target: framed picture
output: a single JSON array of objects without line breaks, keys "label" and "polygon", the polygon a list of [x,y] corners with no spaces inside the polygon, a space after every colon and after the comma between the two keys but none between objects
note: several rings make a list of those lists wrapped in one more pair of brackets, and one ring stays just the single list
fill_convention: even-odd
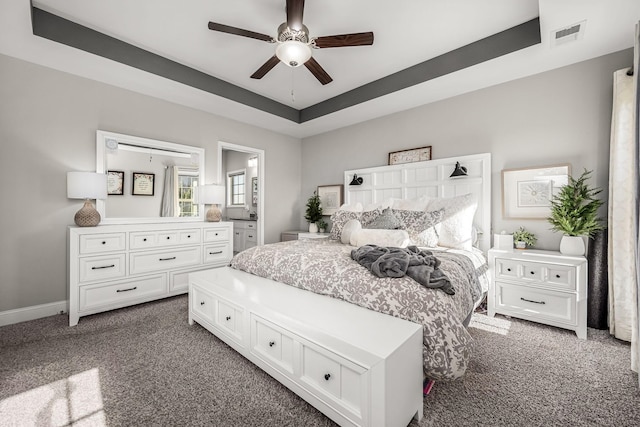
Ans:
[{"label": "framed picture", "polygon": [[508,219],[543,219],[548,217],[550,213],[551,200],[561,187],[567,184],[570,173],[570,164],[561,164],[534,168],[510,169],[502,170],[502,198],[503,218]]},{"label": "framed picture", "polygon": [[342,204],[343,196],[343,185],[328,185],[324,186],[318,186],[317,193],[320,198],[320,206],[322,207],[323,215],[331,215],[337,211]]},{"label": "framed picture", "polygon": [[107,195],[123,195],[124,183],[124,171],[117,171],[109,170],[107,173]]},{"label": "framed picture", "polygon": [[154,186],[155,174],[151,173],[132,172],[132,195],[154,196]]},{"label": "framed picture", "polygon": [[388,164],[390,165],[414,162],[424,161],[431,160],[432,156],[432,146],[423,147],[392,152],[389,153],[389,157]]},{"label": "framed picture", "polygon": [[258,178],[256,177],[252,177],[251,181],[252,185],[252,204],[253,206],[257,206],[258,196]]}]

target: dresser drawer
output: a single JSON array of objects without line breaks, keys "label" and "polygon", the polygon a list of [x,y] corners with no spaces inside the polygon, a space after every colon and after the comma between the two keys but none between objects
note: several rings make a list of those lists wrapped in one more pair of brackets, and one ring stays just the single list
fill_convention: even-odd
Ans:
[{"label": "dresser drawer", "polygon": [[227,263],[231,258],[231,253],[229,243],[224,244],[212,245],[205,246],[204,251],[204,264],[219,263]]},{"label": "dresser drawer", "polygon": [[231,237],[229,228],[225,227],[226,228],[206,229],[204,231],[204,242],[214,242],[229,241]]},{"label": "dresser drawer", "polygon": [[302,349],[301,372],[301,380],[311,388],[338,401],[341,406],[351,412],[358,418],[362,417],[361,411],[364,406],[362,391],[366,388],[366,369],[324,349],[308,344],[303,344]]},{"label": "dresser drawer", "polygon": [[109,306],[115,308],[119,306],[123,306],[128,305],[137,300],[148,300],[154,297],[162,297],[167,291],[166,273],[142,278],[132,279],[127,280],[116,283],[105,283],[80,286],[79,291],[79,311],[87,311]]},{"label": "dresser drawer", "polygon": [[130,253],[130,274],[137,274],[162,270],[180,268],[200,264],[201,260],[201,246],[194,247],[176,248],[163,251]]},{"label": "dresser drawer", "polygon": [[507,313],[511,313],[520,317],[531,318],[532,320],[541,319],[551,320],[571,325],[577,325],[576,315],[577,309],[577,303],[576,294],[572,293],[557,292],[552,290],[515,285],[508,283],[496,282],[496,307],[500,312]]},{"label": "dresser drawer", "polygon": [[82,282],[113,279],[126,276],[126,271],[125,254],[123,253],[111,255],[79,258],[79,281]]},{"label": "dresser drawer", "polygon": [[130,233],[130,245],[131,249],[141,249],[159,247],[163,247],[188,244],[196,244],[201,242],[201,232],[197,229],[188,229],[186,230],[174,230],[160,231],[138,232]]},{"label": "dresser drawer", "polygon": [[251,336],[251,352],[259,357],[276,369],[292,375],[294,371],[294,340],[290,334],[285,330],[257,316],[252,315]]},{"label": "dresser drawer", "polygon": [[79,254],[90,254],[106,252],[123,251],[126,249],[126,233],[104,233],[106,234],[84,235],[79,235]]},{"label": "dresser drawer", "polygon": [[213,325],[214,323],[215,304],[215,300],[213,296],[203,291],[197,287],[193,287],[190,295],[192,306],[192,310],[198,315],[204,318],[208,322]]}]

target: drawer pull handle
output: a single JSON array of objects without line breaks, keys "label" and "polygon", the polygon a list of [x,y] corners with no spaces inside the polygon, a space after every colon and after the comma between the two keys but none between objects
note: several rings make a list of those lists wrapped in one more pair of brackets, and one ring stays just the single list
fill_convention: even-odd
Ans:
[{"label": "drawer pull handle", "polygon": [[100,242],[104,245],[106,244],[106,241],[104,241]]},{"label": "drawer pull handle", "polygon": [[511,269],[512,268],[507,268],[507,272],[508,270],[510,273]]},{"label": "drawer pull handle", "polygon": [[523,301],[528,302],[534,303],[536,304],[540,304],[544,305],[546,303],[543,301],[538,301],[526,299],[521,297],[520,299]]},{"label": "drawer pull handle", "polygon": [[531,271],[530,274],[533,275],[536,273],[533,271]]},{"label": "drawer pull handle", "polygon": [[92,267],[92,270],[96,270],[101,269],[112,268],[116,266],[113,264],[110,265],[102,266],[96,266]]},{"label": "drawer pull handle", "polygon": [[166,239],[169,240],[170,240],[170,236],[167,236]]},{"label": "drawer pull handle", "polygon": [[174,257],[164,258],[160,258],[159,261],[163,261],[174,260],[176,259],[175,255]]},{"label": "drawer pull handle", "polygon": [[269,347],[273,347],[275,344],[275,342],[273,341],[271,341],[267,344],[269,344]]},{"label": "drawer pull handle", "polygon": [[205,305],[205,301],[201,301],[200,304],[201,305]]},{"label": "drawer pull handle", "polygon": [[562,276],[560,274],[556,274],[555,276],[556,278],[560,278]]},{"label": "drawer pull handle", "polygon": [[187,235],[187,238],[191,238],[191,235]]},{"label": "drawer pull handle", "polygon": [[122,290],[120,289],[116,290],[117,293],[130,291],[138,289],[137,288],[137,286],[134,287],[126,289],[122,289]]},{"label": "drawer pull handle", "polygon": [[214,252],[209,252],[210,255],[222,254],[224,252],[222,251],[218,251]]},{"label": "drawer pull handle", "polygon": [[253,238],[255,236],[251,235],[248,235],[249,238]]},{"label": "drawer pull handle", "polygon": [[231,316],[226,316],[225,320],[226,318],[226,322],[227,321],[231,320]]},{"label": "drawer pull handle", "polygon": [[327,382],[330,378],[332,376],[328,373],[324,375],[324,378]]},{"label": "drawer pull handle", "polygon": [[143,238],[143,241],[146,242],[147,240],[147,238]]}]

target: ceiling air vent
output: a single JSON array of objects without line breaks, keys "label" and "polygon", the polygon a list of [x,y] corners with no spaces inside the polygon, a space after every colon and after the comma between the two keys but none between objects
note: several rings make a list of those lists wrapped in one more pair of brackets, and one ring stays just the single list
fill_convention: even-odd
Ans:
[{"label": "ceiling air vent", "polygon": [[551,32],[551,47],[555,47],[571,42],[579,40],[583,38],[586,25],[586,20],[560,29],[555,30]]}]

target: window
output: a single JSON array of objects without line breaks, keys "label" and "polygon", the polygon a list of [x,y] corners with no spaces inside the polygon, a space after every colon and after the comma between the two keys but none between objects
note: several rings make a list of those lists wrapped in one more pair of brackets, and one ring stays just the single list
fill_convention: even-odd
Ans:
[{"label": "window", "polygon": [[199,214],[199,205],[195,202],[194,198],[198,188],[198,177],[199,179],[198,171],[186,169],[178,169],[178,194],[179,216],[182,217],[197,217]]},{"label": "window", "polygon": [[227,198],[227,204],[230,206],[245,206],[245,182],[246,170],[238,170],[238,171],[227,172],[227,187],[228,191]]}]

